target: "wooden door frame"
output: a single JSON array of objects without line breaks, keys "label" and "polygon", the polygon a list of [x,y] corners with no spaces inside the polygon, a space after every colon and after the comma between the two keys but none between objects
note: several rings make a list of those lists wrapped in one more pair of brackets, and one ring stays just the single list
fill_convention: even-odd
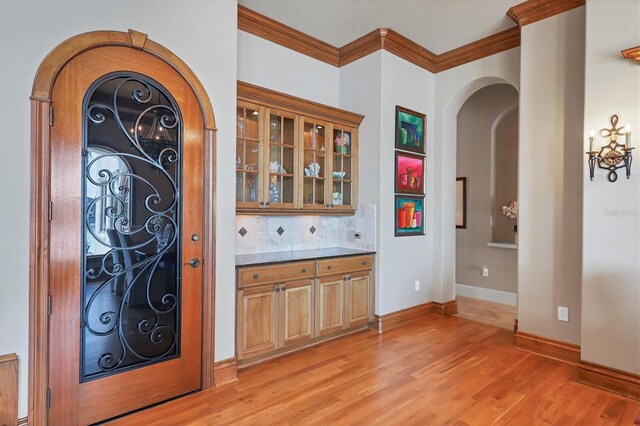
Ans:
[{"label": "wooden door frame", "polygon": [[140,50],[158,58],[172,67],[191,88],[199,103],[203,118],[204,167],[203,270],[202,361],[201,389],[206,389],[214,385],[215,232],[215,157],[216,129],[213,108],[205,89],[194,73],[181,59],[161,45],[147,38],[146,34],[131,30],[127,32],[113,31],[94,31],[74,36],[58,45],[48,54],[40,65],[35,77],[31,97],[31,163],[30,214],[29,343],[29,406],[28,415],[29,425],[47,424],[48,357],[49,297],[50,173],[51,169],[50,160],[51,145],[50,136],[50,111],[52,92],[57,76],[70,60],[87,50],[107,46],[121,46]]}]

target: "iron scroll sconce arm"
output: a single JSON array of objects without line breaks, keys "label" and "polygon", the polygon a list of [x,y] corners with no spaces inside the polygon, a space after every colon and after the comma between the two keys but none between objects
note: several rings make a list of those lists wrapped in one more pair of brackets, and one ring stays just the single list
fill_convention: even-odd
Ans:
[{"label": "iron scroll sconce arm", "polygon": [[[630,138],[631,134],[629,126],[622,127],[616,127],[618,122],[618,116],[614,114],[611,118],[611,129],[602,128],[599,133],[601,137],[609,139],[608,143],[604,145],[598,150],[593,150],[593,142],[595,133],[593,130],[589,139],[589,151],[587,151],[590,180],[593,181],[595,172],[596,163],[599,169],[608,170],[607,179],[611,182],[617,181],[618,177],[617,169],[625,168],[627,180],[631,175],[632,155],[633,147],[630,147]],[[625,136],[625,144],[618,143],[618,136]]]}]

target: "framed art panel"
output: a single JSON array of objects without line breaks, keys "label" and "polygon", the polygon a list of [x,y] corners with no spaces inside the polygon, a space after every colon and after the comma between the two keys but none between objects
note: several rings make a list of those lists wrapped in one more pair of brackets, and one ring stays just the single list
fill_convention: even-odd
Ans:
[{"label": "framed art panel", "polygon": [[424,197],[420,196],[400,195],[395,195],[395,236],[404,236],[425,235],[424,224]]},{"label": "framed art panel", "polygon": [[425,195],[424,185],[425,179],[425,158],[427,157],[401,152],[403,151],[395,151],[395,193],[401,193]]},{"label": "framed art panel", "polygon": [[466,204],[467,204],[466,200],[467,196],[466,191],[466,177],[457,177],[456,180],[456,228],[466,228]]},{"label": "framed art panel", "polygon": [[426,115],[404,108],[400,106],[396,106],[395,117],[395,148],[414,152],[424,154],[426,153]]}]

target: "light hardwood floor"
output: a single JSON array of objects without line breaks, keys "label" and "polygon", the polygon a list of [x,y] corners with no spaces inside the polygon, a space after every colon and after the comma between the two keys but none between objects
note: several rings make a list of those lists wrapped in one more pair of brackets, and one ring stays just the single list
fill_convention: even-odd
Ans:
[{"label": "light hardwood floor", "polygon": [[332,341],[240,371],[238,382],[182,398],[121,419],[114,423],[124,425],[242,424],[333,425],[338,424],[375,425],[486,425],[490,424],[629,425],[640,423],[640,406],[637,402],[577,383],[575,367],[514,349],[512,331],[455,317],[446,318],[433,314],[401,325],[382,334],[370,330]]},{"label": "light hardwood floor", "polygon": [[516,317],[516,306],[507,305],[468,297],[456,296],[458,311],[456,316],[491,325],[513,330],[514,325],[514,321]]}]

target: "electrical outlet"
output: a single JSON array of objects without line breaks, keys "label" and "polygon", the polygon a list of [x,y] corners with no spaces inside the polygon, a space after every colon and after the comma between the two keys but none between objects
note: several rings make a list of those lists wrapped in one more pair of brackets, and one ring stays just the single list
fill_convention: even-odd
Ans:
[{"label": "electrical outlet", "polygon": [[353,231],[349,230],[347,233],[347,238],[349,242],[355,242],[356,240],[360,240],[362,237],[362,232],[357,231]]},{"label": "electrical outlet", "polygon": [[483,266],[482,269],[482,276],[485,277],[489,277],[489,268],[485,266]]},{"label": "electrical outlet", "polygon": [[415,291],[419,291],[420,289],[420,282],[421,281],[417,280],[415,282]]},{"label": "electrical outlet", "polygon": [[557,316],[559,321],[569,321],[569,314],[568,307],[558,306],[558,314]]}]

